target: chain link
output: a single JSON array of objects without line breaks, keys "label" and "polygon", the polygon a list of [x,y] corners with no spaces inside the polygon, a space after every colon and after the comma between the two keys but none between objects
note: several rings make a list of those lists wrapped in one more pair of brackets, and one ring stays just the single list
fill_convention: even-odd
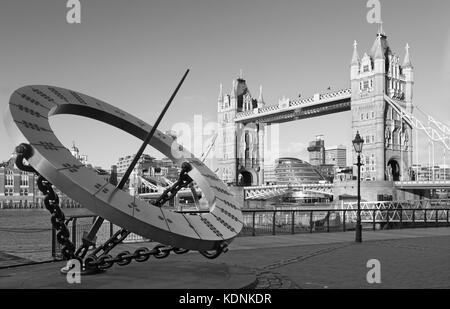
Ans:
[{"label": "chain link", "polygon": [[162,194],[156,201],[152,203],[154,206],[161,207],[167,202],[173,199],[176,195],[179,190],[186,187],[193,182],[192,178],[187,174],[192,170],[192,166],[187,162],[183,162],[181,166],[181,171],[178,179],[172,186],[165,190]]},{"label": "chain link", "polygon": [[42,192],[45,197],[44,200],[44,204],[46,208],[51,214],[51,221],[53,228],[57,231],[56,238],[61,247],[61,251],[63,259],[67,260],[76,258],[75,253],[75,245],[69,240],[70,233],[65,222],[65,216],[59,205],[59,198],[53,189],[52,184],[36,171],[32,166],[22,164],[24,159],[28,159],[33,155],[33,150],[31,146],[27,144],[20,144],[16,149],[17,156],[15,163],[18,168],[23,171],[34,173],[38,176],[37,183],[38,189]]},{"label": "chain link", "polygon": [[138,262],[145,262],[152,256],[158,259],[162,259],[168,257],[172,251],[178,254],[184,254],[190,251],[186,249],[181,249],[170,246],[162,245],[158,245],[151,249],[146,247],[142,247],[135,250],[133,254],[128,251],[123,251],[118,254],[114,257],[111,255],[106,253],[99,256],[98,257],[94,254],[89,255],[85,260],[85,267],[89,269],[96,268],[100,270],[104,270],[109,268],[116,264],[120,266],[124,266],[130,264],[134,260]]}]

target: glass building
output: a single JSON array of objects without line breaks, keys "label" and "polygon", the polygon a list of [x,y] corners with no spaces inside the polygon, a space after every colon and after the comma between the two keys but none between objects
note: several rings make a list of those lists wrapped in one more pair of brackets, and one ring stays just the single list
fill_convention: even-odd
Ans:
[{"label": "glass building", "polygon": [[275,176],[277,185],[296,184],[309,184],[318,183],[326,179],[310,164],[306,162],[299,159],[293,158],[281,158],[276,161],[275,166]]}]

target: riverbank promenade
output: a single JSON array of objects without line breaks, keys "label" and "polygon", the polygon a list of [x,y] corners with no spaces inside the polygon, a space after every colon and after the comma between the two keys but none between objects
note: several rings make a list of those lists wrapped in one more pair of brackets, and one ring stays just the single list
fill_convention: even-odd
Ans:
[{"label": "riverbank promenade", "polygon": [[[230,250],[215,260],[208,260],[196,252],[192,252],[182,255],[171,254],[168,258],[161,260],[151,259],[143,263],[134,262],[125,267],[115,266],[100,275],[82,277],[82,285],[69,285],[59,270],[65,263],[59,262],[0,269],[0,288],[44,288],[48,287],[65,288],[203,288],[228,288],[222,285],[214,286],[215,282],[227,282],[234,288],[243,287],[261,289],[296,289],[385,288],[391,289],[404,288],[450,288],[450,227],[373,231],[363,231],[363,243],[354,243],[354,232],[344,232],[248,237],[238,237],[230,246]],[[373,267],[367,267],[367,261],[377,259],[380,263],[379,283],[368,283],[367,274]],[[143,246],[153,247],[151,243],[123,244],[112,252],[117,253],[124,250],[132,251]],[[165,274],[162,280],[146,280],[145,274],[154,272],[158,269]],[[10,256],[5,257],[0,252],[0,259],[14,259]],[[196,276],[202,277],[203,282],[194,281]],[[180,272],[188,274],[180,278]],[[218,279],[225,274],[223,280]]]}]

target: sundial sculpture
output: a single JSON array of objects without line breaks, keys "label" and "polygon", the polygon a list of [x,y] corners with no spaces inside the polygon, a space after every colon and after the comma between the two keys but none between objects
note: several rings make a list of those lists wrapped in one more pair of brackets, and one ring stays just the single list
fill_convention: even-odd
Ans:
[{"label": "sundial sculpture", "polygon": [[[52,212],[52,224],[59,231],[57,239],[60,243],[65,244],[63,254],[67,259],[75,258],[83,261],[85,266],[108,268],[113,264],[126,265],[133,259],[143,261],[152,256],[159,258],[167,256],[170,252],[183,253],[189,250],[195,250],[210,258],[217,257],[243,228],[243,218],[240,205],[224,183],[201,161],[183,148],[184,158],[176,158],[172,153],[171,148],[183,149],[172,137],[162,133],[140,119],[122,110],[100,100],[78,92],[58,87],[42,85],[33,85],[20,88],[12,94],[4,122],[13,141],[20,146],[15,149],[18,154],[16,163],[19,168],[34,172],[40,176],[39,189],[46,194],[46,207]],[[183,167],[178,185],[153,205],[145,201],[137,199],[122,189],[123,184],[116,187],[106,181],[71,155],[70,151],[58,140],[49,124],[49,117],[60,114],[72,114],[94,119],[113,126],[147,142],[142,146],[140,151],[144,149],[147,143],[158,150],[177,164]],[[58,205],[58,198],[52,189],[52,183],[63,192],[99,216],[90,232],[90,236],[76,252],[70,244],[68,231],[64,224],[64,216]],[[167,201],[176,191],[190,182],[194,181],[201,190],[209,205],[209,211],[198,213],[184,213],[161,207],[162,202]],[[125,251],[115,258],[107,253],[131,232],[163,244],[151,250],[142,248],[133,254]],[[104,218],[122,228],[109,240],[85,258],[93,238]],[[188,70],[160,116],[158,123],[187,75]]]}]

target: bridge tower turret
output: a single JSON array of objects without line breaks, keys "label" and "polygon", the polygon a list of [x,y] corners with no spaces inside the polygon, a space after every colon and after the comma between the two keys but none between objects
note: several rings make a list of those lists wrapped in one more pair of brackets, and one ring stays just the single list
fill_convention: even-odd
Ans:
[{"label": "bridge tower turret", "polygon": [[[351,97],[353,137],[358,130],[365,141],[362,155],[364,164],[361,175],[362,180],[373,181],[391,181],[408,180],[410,176],[409,170],[412,159],[411,135],[412,129],[402,118],[397,109],[390,103],[391,99],[399,107],[409,112],[412,112],[412,94],[413,80],[412,67],[408,50],[402,65],[398,56],[393,53],[388,43],[386,34],[380,29],[369,54],[365,53],[360,60],[355,41],[351,67],[351,85],[352,93]],[[356,154],[353,150],[353,157],[356,162]]]},{"label": "bridge tower turret", "polygon": [[410,56],[409,49],[410,49],[409,44],[406,44],[406,48],[405,46],[406,52],[405,57],[402,65],[404,77],[405,77],[405,91],[404,89],[406,107],[409,113],[413,113],[413,108],[412,103],[413,95],[414,75],[413,68]]},{"label": "bridge tower turret", "polygon": [[260,149],[263,141],[259,142],[260,129],[260,125],[252,123],[247,124],[235,123],[235,119],[236,113],[243,112],[251,112],[253,109],[264,105],[261,91],[259,100],[254,99],[251,94],[241,71],[238,78],[232,82],[232,87],[230,95],[223,95],[223,90],[221,86],[218,103],[218,132],[216,152],[216,157],[218,161],[218,176],[225,182],[229,184],[247,186],[260,184],[263,180],[263,160]]},{"label": "bridge tower turret", "polygon": [[351,89],[354,94],[358,93],[359,87],[359,77],[361,62],[357,48],[358,43],[355,39],[354,44],[353,43],[354,48],[351,65]]}]

